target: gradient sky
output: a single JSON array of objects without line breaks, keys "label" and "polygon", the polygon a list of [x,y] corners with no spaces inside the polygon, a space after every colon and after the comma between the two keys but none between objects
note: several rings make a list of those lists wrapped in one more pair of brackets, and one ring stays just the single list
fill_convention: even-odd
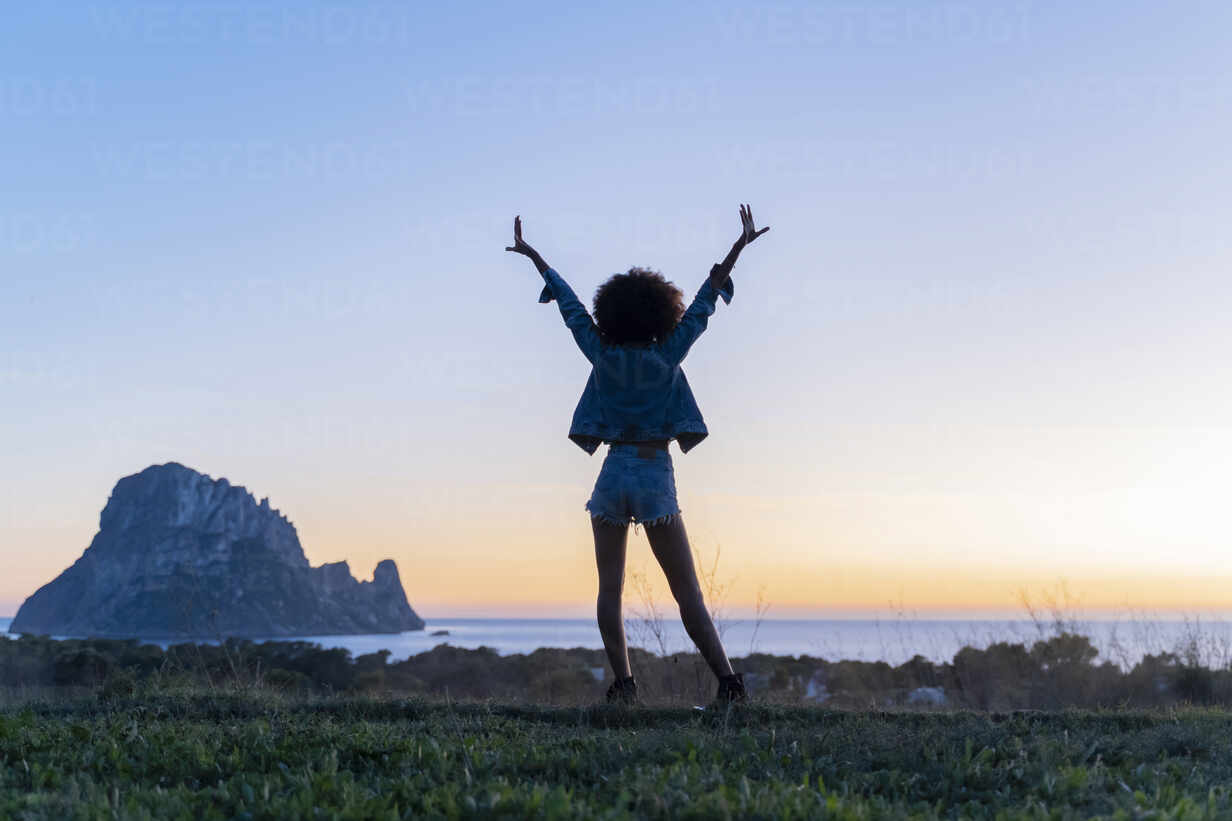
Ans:
[{"label": "gradient sky", "polygon": [[[719,561],[738,613],[763,589],[773,615],[1016,612],[1018,591],[1045,591],[1062,579],[1085,608],[1232,611],[1228,494],[1232,447],[1230,231],[1232,216],[1232,6],[1221,2],[858,3],[376,4],[359,3],[19,4],[4,8],[0,44],[0,616],[81,555],[117,478],[172,459],[247,487],[291,517],[313,564],[346,558],[362,579],[382,557],[397,559],[411,603],[424,615],[590,615],[596,580],[584,506],[600,463],[564,438],[588,370],[529,262],[503,251],[519,213],[528,239],[587,299],[606,275],[638,264],[659,268],[691,295],[737,234],[741,201],[773,229],[739,260],[736,291],[685,363],[712,437],[676,462],[681,504],[696,548]],[[630,569],[655,572],[641,534],[631,540]]]}]

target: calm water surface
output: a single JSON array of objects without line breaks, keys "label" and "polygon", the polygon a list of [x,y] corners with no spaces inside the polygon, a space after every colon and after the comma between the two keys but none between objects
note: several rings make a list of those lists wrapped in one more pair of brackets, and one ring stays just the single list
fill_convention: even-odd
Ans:
[{"label": "calm water surface", "polygon": [[[729,654],[735,658],[754,652],[796,656],[807,655],[833,660],[885,661],[897,665],[917,654],[934,661],[949,661],[962,646],[985,647],[997,641],[1032,643],[1040,638],[1041,632],[1033,622],[1020,620],[993,621],[900,619],[896,620],[764,620],[759,626],[751,621],[731,621],[720,625]],[[394,634],[330,636],[309,636],[298,639],[346,649],[356,656],[388,648],[391,661],[401,660],[444,643],[463,648],[491,647],[501,654],[528,653],[540,648],[603,648],[595,621],[582,619],[442,619],[430,621],[426,630]],[[1101,651],[1101,658],[1129,666],[1145,655],[1191,647],[1208,665],[1227,666],[1232,659],[1232,623],[1225,621],[1087,621],[1077,626]],[[657,652],[686,650],[692,646],[678,622],[666,623],[661,641],[642,624],[632,619],[626,624],[630,644]],[[0,618],[0,634],[6,635],[11,618]],[[432,635],[438,631],[447,631],[447,635]],[[172,642],[158,641],[164,647]]]}]

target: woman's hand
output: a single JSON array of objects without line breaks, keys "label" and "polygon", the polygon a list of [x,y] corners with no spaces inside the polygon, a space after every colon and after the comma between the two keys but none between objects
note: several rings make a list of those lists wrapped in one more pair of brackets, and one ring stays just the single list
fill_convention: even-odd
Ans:
[{"label": "woman's hand", "polygon": [[712,285],[717,289],[725,284],[742,249],[762,234],[769,230],[769,225],[757,231],[749,205],[741,204],[740,211],[742,226],[742,233],[722,262],[713,266],[709,276]]},{"label": "woman's hand", "polygon": [[514,229],[514,245],[505,247],[506,251],[518,253],[528,257],[534,263],[541,274],[545,272],[549,267],[539,254],[527,243],[522,238],[520,216],[515,216]]},{"label": "woman's hand", "polygon": [[756,230],[751,212],[751,207],[746,204],[740,205],[740,212],[742,223],[742,235],[739,241],[740,246],[745,246],[749,244],[762,234],[769,230],[769,225],[760,230]]},{"label": "woman's hand", "polygon": [[514,245],[506,247],[504,250],[530,256],[535,253],[533,248],[523,240],[520,220],[520,216],[515,216],[514,229]]}]

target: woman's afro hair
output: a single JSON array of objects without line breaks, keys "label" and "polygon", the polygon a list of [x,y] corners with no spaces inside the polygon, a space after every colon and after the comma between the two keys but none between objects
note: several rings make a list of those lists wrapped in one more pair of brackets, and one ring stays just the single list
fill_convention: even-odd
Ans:
[{"label": "woman's afro hair", "polygon": [[597,289],[594,299],[595,321],[604,340],[614,345],[647,343],[664,340],[676,326],[684,312],[682,291],[656,271],[635,267],[627,272],[613,275]]}]

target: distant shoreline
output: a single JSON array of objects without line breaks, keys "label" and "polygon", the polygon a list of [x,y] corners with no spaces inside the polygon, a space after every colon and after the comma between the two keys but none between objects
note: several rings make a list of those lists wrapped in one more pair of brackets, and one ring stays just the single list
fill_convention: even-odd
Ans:
[{"label": "distant shoreline", "polygon": [[[902,664],[917,655],[935,663],[949,662],[963,648],[983,649],[999,643],[1030,647],[1036,642],[1064,631],[1086,636],[1101,658],[1127,668],[1146,656],[1173,653],[1184,647],[1214,648],[1232,645],[1232,621],[1209,619],[1083,619],[1035,622],[1021,618],[996,620],[888,619],[725,619],[718,622],[730,657],[743,657],[759,654],[781,657],[804,657]],[[424,629],[399,633],[231,637],[256,644],[271,642],[302,642],[328,649],[345,649],[353,657],[386,651],[391,664],[444,645],[462,649],[488,648],[500,655],[531,654],[539,650],[572,648],[602,649],[602,641],[594,619],[508,618],[439,618],[432,619]],[[642,620],[632,616],[625,621],[630,645],[660,655],[692,651],[692,645],[677,619],[664,619],[656,632]],[[179,644],[218,644],[218,637],[81,637],[53,636],[56,640],[96,638],[156,645],[164,649]],[[0,619],[0,637],[16,640],[21,635],[7,632],[12,619]]]}]

